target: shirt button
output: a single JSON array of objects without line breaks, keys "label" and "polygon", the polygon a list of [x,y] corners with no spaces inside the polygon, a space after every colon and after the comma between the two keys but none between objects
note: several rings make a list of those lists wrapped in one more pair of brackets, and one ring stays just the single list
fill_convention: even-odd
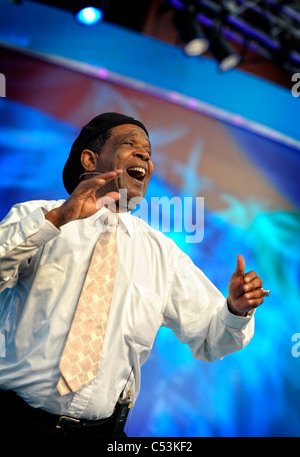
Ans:
[{"label": "shirt button", "polygon": [[92,420],[96,420],[97,418],[96,414],[95,416],[94,414],[92,417]]}]

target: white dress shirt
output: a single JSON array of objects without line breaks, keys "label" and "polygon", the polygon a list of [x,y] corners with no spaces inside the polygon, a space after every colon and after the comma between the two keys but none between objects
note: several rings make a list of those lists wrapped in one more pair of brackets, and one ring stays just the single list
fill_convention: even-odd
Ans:
[{"label": "white dress shirt", "polygon": [[41,408],[51,413],[96,420],[110,416],[133,367],[128,387],[134,379],[136,397],[140,388],[140,367],[148,357],[158,329],[162,326],[171,328],[181,342],[187,343],[194,357],[200,360],[211,361],[243,348],[252,338],[255,318],[235,316],[229,312],[225,298],[186,254],[181,251],[172,240],[150,227],[143,221],[129,213],[121,213],[117,237],[119,261],[108,323],[96,380],[77,392],[61,397],[55,386],[60,378],[59,363],[94,247],[103,230],[103,226],[99,216],[108,209],[103,208],[90,218],[70,222],[58,229],[45,219],[44,213],[62,204],[61,201],[34,201],[15,205],[0,226],[0,388],[14,390],[31,406]]}]

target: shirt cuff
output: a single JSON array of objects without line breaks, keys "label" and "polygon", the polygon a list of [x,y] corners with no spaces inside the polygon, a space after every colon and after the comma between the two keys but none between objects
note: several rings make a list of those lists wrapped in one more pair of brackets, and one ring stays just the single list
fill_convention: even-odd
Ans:
[{"label": "shirt cuff", "polygon": [[[46,219],[44,219],[44,220],[38,231],[32,235],[27,238],[27,241],[39,247],[43,245],[60,234],[61,233],[59,229],[52,224],[51,222]],[[44,214],[46,213],[45,212],[42,208]]]},{"label": "shirt cuff", "polygon": [[234,314],[230,312],[228,308],[227,300],[226,298],[223,308],[222,308],[220,317],[226,326],[238,329],[245,327],[251,320],[252,319],[255,312],[255,309],[247,313],[247,316],[239,316]]}]

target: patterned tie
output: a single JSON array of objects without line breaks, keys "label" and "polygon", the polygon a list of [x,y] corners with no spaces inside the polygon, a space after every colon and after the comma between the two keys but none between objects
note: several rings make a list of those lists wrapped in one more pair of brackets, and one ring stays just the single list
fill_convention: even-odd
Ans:
[{"label": "patterned tie", "polygon": [[116,233],[118,222],[118,216],[113,213],[106,213],[102,216],[107,230],[103,232],[95,247],[94,251],[73,320],[59,366],[62,375],[57,385],[60,396],[76,391],[85,386],[95,379],[102,349],[112,295],[117,265],[117,250]]}]

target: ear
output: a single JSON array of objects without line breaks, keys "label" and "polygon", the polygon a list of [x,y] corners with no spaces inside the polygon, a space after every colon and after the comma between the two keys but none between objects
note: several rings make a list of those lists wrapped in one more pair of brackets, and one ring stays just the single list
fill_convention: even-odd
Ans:
[{"label": "ear", "polygon": [[86,149],[82,151],[81,156],[81,163],[84,169],[88,171],[95,171],[98,157],[96,153],[90,150]]}]

